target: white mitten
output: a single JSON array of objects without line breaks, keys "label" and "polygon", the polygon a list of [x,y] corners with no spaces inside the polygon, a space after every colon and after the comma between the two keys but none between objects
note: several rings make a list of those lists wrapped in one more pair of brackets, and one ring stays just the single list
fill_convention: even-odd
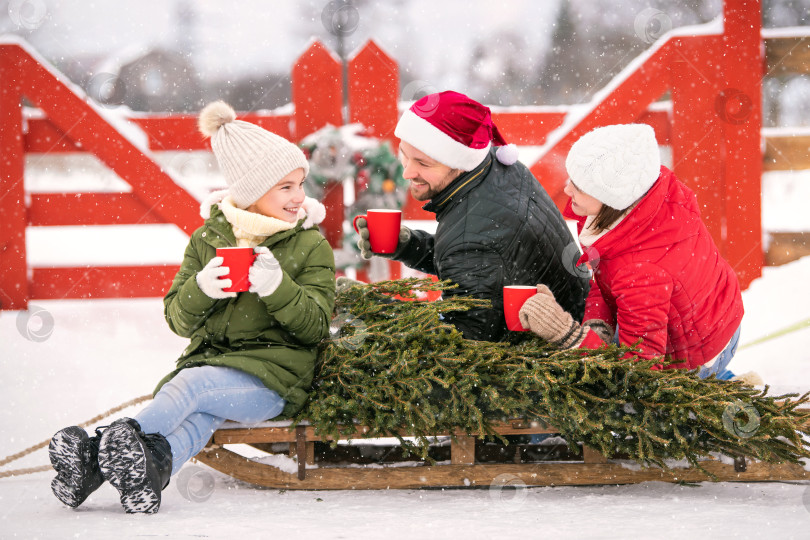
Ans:
[{"label": "white mitten", "polygon": [[270,250],[263,246],[253,249],[257,256],[249,270],[249,292],[255,293],[262,297],[269,296],[277,289],[281,282],[283,277],[283,272],[278,262]]},{"label": "white mitten", "polygon": [[204,268],[197,273],[196,278],[197,283],[202,292],[211,298],[216,299],[221,299],[234,297],[238,296],[236,292],[226,292],[222,290],[229,287],[233,284],[231,279],[220,279],[229,273],[229,268],[222,266],[224,261],[223,257],[218,256],[213,258],[206,264]]}]

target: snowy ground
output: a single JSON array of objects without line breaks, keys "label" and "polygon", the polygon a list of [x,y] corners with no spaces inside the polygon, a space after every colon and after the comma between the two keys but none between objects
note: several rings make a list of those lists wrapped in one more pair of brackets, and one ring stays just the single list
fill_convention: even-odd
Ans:
[{"label": "snowy ground", "polygon": [[[184,469],[207,471],[189,482],[176,476],[165,492],[161,511],[156,516],[128,516],[122,512],[114,489],[105,485],[76,511],[62,506],[49,492],[50,472],[0,479],[0,538],[94,538],[154,536],[191,537],[263,537],[277,534],[303,538],[410,538],[422,534],[487,538],[515,533],[533,537],[549,534],[564,537],[622,538],[661,537],[748,538],[759,532],[782,538],[807,538],[810,527],[810,487],[808,483],[708,484],[692,487],[655,483],[631,486],[447,490],[301,492],[257,489],[189,462]],[[160,299],[45,301],[35,303],[28,312],[0,312],[0,380],[7,405],[0,413],[0,459],[47,439],[60,427],[84,421],[127,400],[148,393],[184,347],[184,340],[171,334],[164,323]],[[741,348],[731,367],[740,372],[755,369],[776,392],[810,391],[810,326],[749,348],[744,345],[807,318],[810,301],[810,257],[778,268],[770,268],[743,294],[746,310]],[[47,464],[47,451],[41,450],[1,468],[5,470]],[[202,493],[205,501],[193,502],[187,493]],[[214,479],[206,489],[200,478]]]},{"label": "snowy ground", "polygon": [[[0,538],[128,538],[144,536],[199,537],[265,537],[277,534],[295,538],[412,538],[419,535],[483,538],[515,534],[530,538],[548,535],[578,538],[745,538],[764,533],[782,538],[807,538],[810,527],[810,487],[809,483],[711,484],[690,487],[659,483],[626,486],[505,489],[303,492],[258,489],[189,462],[164,492],[161,512],[154,516],[128,516],[122,512],[114,489],[105,484],[77,511],[62,506],[50,493],[51,472],[0,479]],[[161,299],[37,301],[25,312],[0,312],[0,387],[8,405],[0,412],[0,460],[47,439],[59,428],[87,420],[130,399],[150,393],[155,383],[170,369],[186,341],[170,333],[163,319]],[[808,318],[810,257],[782,267],[769,269],[744,292],[745,314],[741,347],[731,367],[738,372],[757,371],[776,393],[810,391],[810,326],[751,347],[745,345]],[[178,263],[187,238],[169,225],[138,228],[139,238],[154,238],[122,253],[109,249],[127,228],[126,227],[34,228],[28,231],[28,260],[35,266],[86,264]],[[763,177],[763,226],[766,231],[810,230],[810,215],[803,210],[810,178],[808,171],[767,174]],[[33,192],[65,191],[68,184],[78,191],[122,191],[117,179],[67,161],[50,173],[43,171],[26,178],[26,190]],[[189,169],[189,186],[208,189],[219,180],[206,177],[208,155],[166,156],[179,169]],[[44,448],[2,467],[0,471],[48,464]],[[117,414],[133,415],[136,406]],[[38,163],[30,163],[26,170],[37,170]]]},{"label": "snowy ground", "polygon": [[753,538],[763,534],[782,539],[807,538],[810,515],[807,510],[807,486],[782,484],[721,484],[690,487],[660,483],[623,486],[564,488],[538,488],[506,493],[502,500],[488,490],[357,492],[280,492],[276,490],[257,490],[217,476],[215,493],[203,503],[185,501],[171,485],[165,492],[161,512],[150,516],[123,514],[111,487],[105,485],[77,511],[61,507],[47,488],[47,475],[41,474],[29,479],[3,480],[0,486],[4,514],[0,522],[2,538],[126,538],[161,536],[176,538],[378,538],[390,539],[437,538],[638,538]]}]

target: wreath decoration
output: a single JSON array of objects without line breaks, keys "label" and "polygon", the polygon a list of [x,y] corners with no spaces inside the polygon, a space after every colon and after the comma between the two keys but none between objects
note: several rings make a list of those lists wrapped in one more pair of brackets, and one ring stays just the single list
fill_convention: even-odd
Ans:
[{"label": "wreath decoration", "polygon": [[[354,188],[354,201],[345,207],[344,220],[350,223],[354,215],[363,214],[370,208],[401,209],[406,201],[408,182],[402,177],[403,169],[389,142],[369,135],[362,124],[356,123],[337,127],[328,125],[303,139],[300,145],[310,164],[310,171],[305,183],[305,189],[308,195],[321,201],[329,183],[341,183],[345,186],[348,181]],[[363,263],[356,245],[357,235],[351,226],[344,226],[343,247],[348,253],[336,253],[338,268],[361,267]]]}]

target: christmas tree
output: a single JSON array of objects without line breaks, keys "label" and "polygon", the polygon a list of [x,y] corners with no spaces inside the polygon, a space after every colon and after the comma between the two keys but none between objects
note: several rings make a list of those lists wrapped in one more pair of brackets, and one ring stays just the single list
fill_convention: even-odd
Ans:
[{"label": "christmas tree", "polygon": [[[337,437],[350,431],[354,422],[369,427],[366,437],[397,436],[404,447],[425,459],[431,435],[460,431],[471,434],[495,435],[494,421],[518,418],[543,421],[556,427],[574,451],[578,441],[594,448],[606,456],[629,458],[646,465],[666,466],[665,460],[686,460],[700,468],[699,460],[713,453],[754,458],[770,462],[795,462],[810,456],[810,444],[801,438],[808,433],[809,410],[800,408],[810,397],[796,394],[774,396],[743,383],[698,378],[694,372],[673,369],[653,370],[651,361],[634,361],[631,347],[606,346],[597,350],[557,350],[529,333],[517,333],[510,344],[467,340],[451,325],[442,322],[442,313],[480,307],[488,301],[457,296],[434,302],[417,300],[416,293],[448,289],[452,284],[421,279],[408,279],[353,286],[338,293],[334,336],[321,345],[318,368],[310,400],[297,418],[311,421],[319,435]],[[397,435],[404,429],[416,438],[416,444]]]}]

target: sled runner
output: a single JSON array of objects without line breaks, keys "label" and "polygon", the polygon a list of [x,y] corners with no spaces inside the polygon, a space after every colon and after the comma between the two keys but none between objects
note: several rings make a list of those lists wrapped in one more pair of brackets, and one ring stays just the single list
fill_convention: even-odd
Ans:
[{"label": "sled runner", "polygon": [[[363,439],[364,426],[355,426],[355,435],[348,445],[345,441],[333,448],[329,441],[315,435],[313,426],[299,425],[291,429],[289,422],[267,422],[251,428],[229,423],[216,432],[208,446],[196,456],[197,460],[229,476],[259,486],[283,489],[327,490],[332,489],[401,489],[455,487],[595,485],[626,484],[648,481],[697,482],[713,480],[707,474],[686,464],[671,465],[670,469],[643,467],[632,461],[607,459],[596,451],[581,445],[579,454],[575,454],[564,444],[555,444],[554,437],[539,444],[527,444],[515,439],[506,446],[490,437],[483,439],[467,434],[437,434],[430,454],[434,464],[403,455],[396,438],[390,445],[381,444],[379,439]],[[730,457],[703,461],[701,465],[719,481],[736,481],[740,482],[810,480],[810,472],[795,463],[775,464]],[[260,458],[247,458],[225,445],[245,444],[258,450],[275,453],[286,449],[290,456],[297,456],[297,471],[271,464]],[[496,433],[507,436],[557,433],[551,425],[516,421],[496,423]]]}]

